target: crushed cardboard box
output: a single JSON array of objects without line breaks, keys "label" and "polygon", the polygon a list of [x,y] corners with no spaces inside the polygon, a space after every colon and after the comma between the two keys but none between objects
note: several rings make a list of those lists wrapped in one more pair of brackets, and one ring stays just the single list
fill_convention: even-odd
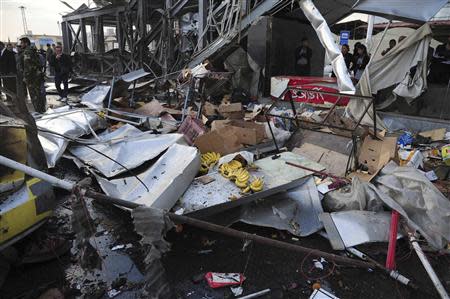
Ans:
[{"label": "crushed cardboard box", "polygon": [[321,164],[326,167],[327,172],[337,176],[345,176],[345,166],[348,160],[348,156],[338,152],[330,150],[326,148],[309,143],[304,143],[299,147],[292,150],[293,153],[301,155],[306,157],[313,161]]},{"label": "crushed cardboard box", "polygon": [[209,116],[213,116],[218,114],[218,106],[215,105],[209,102],[205,102],[203,106],[203,114],[208,117]]},{"label": "crushed cardboard box", "polygon": [[432,141],[438,141],[443,140],[445,139],[446,129],[444,128],[439,128],[441,129],[437,129],[428,131],[421,132],[418,134],[424,137],[428,137],[431,138]]},{"label": "crushed cardboard box", "polygon": [[211,131],[196,138],[194,145],[199,149],[201,153],[212,152],[217,152],[223,155],[229,154],[238,151],[242,146],[238,139],[236,135],[231,132],[226,128],[222,128],[217,130]]},{"label": "crushed cardboard box", "polygon": [[382,140],[378,140],[371,137],[373,136],[368,136],[364,139],[358,159],[359,164],[367,167],[367,173],[361,172],[354,172],[350,175],[351,177],[355,175],[364,181],[369,181],[373,179],[377,174],[391,159],[395,158],[396,154],[397,142],[397,137],[386,137]]},{"label": "crushed cardboard box", "polygon": [[217,120],[212,123],[211,131],[223,129],[227,130],[232,134],[236,136],[240,144],[251,145],[255,145],[260,143],[266,138],[265,127],[264,125],[253,122],[249,122],[241,120]]},{"label": "crushed cardboard box", "polygon": [[231,119],[243,119],[245,115],[241,103],[231,103],[229,104],[223,104],[219,105],[218,111],[224,118]]}]

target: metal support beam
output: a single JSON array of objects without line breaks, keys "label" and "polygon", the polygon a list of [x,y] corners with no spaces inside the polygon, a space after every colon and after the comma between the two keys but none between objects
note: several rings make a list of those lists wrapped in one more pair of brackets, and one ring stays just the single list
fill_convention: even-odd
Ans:
[{"label": "metal support beam", "polygon": [[87,36],[86,29],[85,19],[80,19],[80,21],[79,25],[81,29],[81,48],[83,53],[88,53],[89,51],[87,40]]},{"label": "metal support beam", "polygon": [[198,26],[198,50],[202,50],[206,44],[206,41],[207,35],[205,31],[207,22],[208,12],[208,4],[209,0],[198,0],[198,11],[199,15]]},{"label": "metal support beam", "polygon": [[94,35],[94,51],[97,53],[104,53],[105,51],[104,38],[103,18],[102,16],[101,16],[97,16],[96,18],[95,16]]},{"label": "metal support beam", "polygon": [[70,30],[69,27],[70,26],[68,22],[61,22],[61,26],[63,37],[63,49],[64,53],[69,54],[70,54],[70,50],[72,47],[72,35]]},{"label": "metal support beam", "polygon": [[201,52],[197,54],[197,56],[193,58],[189,64],[190,68],[194,67],[208,58],[230,42],[250,26],[254,22],[261,16],[269,11],[282,2],[284,0],[265,0],[243,17],[239,27],[240,27],[240,30],[232,31],[226,36],[218,39],[205,49]]}]

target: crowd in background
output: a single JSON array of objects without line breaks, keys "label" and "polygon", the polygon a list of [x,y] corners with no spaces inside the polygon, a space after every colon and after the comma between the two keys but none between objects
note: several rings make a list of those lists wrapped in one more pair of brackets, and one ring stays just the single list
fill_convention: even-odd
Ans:
[{"label": "crowd in background", "polygon": [[[430,46],[428,50],[428,56],[427,63],[429,70],[428,81],[431,83],[437,83],[448,84],[450,75],[450,36],[446,42],[440,45],[435,49]],[[352,54],[347,43],[341,46],[341,52],[344,58],[348,71],[355,83],[359,81],[370,60],[371,55],[367,50],[366,46],[359,42],[357,42],[354,46]],[[308,38],[302,38],[302,44],[296,49],[295,56],[295,75],[300,76],[311,76],[311,60],[313,49],[310,48]],[[389,40],[389,47],[383,50],[380,55],[384,56],[387,55],[390,51],[399,45],[407,36],[400,36],[397,41],[394,39]],[[331,76],[335,77],[334,72]]]},{"label": "crowd in background", "polygon": [[[46,105],[45,77],[53,79],[61,101],[66,101],[68,94],[68,81],[72,71],[71,57],[63,53],[61,44],[48,44],[45,50],[42,48],[38,50],[31,42],[29,38],[25,37],[20,39],[20,43],[15,48],[11,43],[5,44],[0,41],[0,85],[6,95],[7,100],[11,101],[13,95],[17,95],[25,97],[29,95],[35,111],[41,113],[45,112]],[[63,83],[63,88],[60,87]]]}]

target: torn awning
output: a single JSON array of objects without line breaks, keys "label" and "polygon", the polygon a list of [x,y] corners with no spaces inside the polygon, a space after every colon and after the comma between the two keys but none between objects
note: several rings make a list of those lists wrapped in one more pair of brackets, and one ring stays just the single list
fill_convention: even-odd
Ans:
[{"label": "torn awning", "polygon": [[400,20],[416,22],[428,22],[448,1],[446,0],[359,0],[352,8],[352,12],[359,12],[382,17],[393,20]]},{"label": "torn awning", "polygon": [[[365,69],[357,86],[357,91],[364,96],[370,96],[377,93],[380,90],[401,82],[408,78],[412,67],[422,65],[417,69],[423,79],[415,81],[419,86],[414,93],[414,88],[408,91],[409,87],[404,86],[403,90],[411,94],[410,99],[419,96],[426,87],[426,75],[427,71],[426,62],[428,49],[432,34],[429,24],[425,24],[398,44],[386,55],[373,59]],[[366,100],[358,100],[352,99],[347,106],[346,111],[355,119],[359,119],[366,110],[367,105],[371,103]],[[370,115],[373,115],[371,106],[362,120],[362,125],[372,125],[373,121]],[[380,123],[381,119],[376,121]]]}]

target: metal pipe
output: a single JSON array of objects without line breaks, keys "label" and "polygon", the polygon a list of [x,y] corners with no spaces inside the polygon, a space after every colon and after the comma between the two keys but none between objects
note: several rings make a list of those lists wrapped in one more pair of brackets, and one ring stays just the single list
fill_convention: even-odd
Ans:
[{"label": "metal pipe", "polygon": [[75,183],[66,181],[47,174],[43,172],[23,164],[10,159],[4,156],[0,155],[0,164],[13,169],[21,171],[29,175],[43,180],[48,182],[57,187],[70,191],[75,187]]},{"label": "metal pipe", "polygon": [[269,289],[267,289],[257,292],[241,297],[237,298],[240,299],[247,299],[256,298],[266,294],[270,292],[272,290],[268,288]]},{"label": "metal pipe", "polygon": [[337,180],[349,182],[350,181],[348,178],[336,176],[326,172],[322,171],[315,170],[307,167],[290,162],[286,161],[285,164],[292,166],[309,171],[313,173],[314,174],[330,177]]},{"label": "metal pipe", "polygon": [[263,245],[274,247],[291,251],[317,257],[323,257],[330,260],[347,264],[355,267],[372,268],[377,268],[377,266],[372,263],[363,261],[359,261],[338,255],[311,248],[304,247],[260,236],[253,234],[240,231],[208,222],[168,212],[167,213],[171,220],[177,223],[183,223],[206,230],[214,232],[231,237],[246,240],[250,240]]},{"label": "metal pipe", "polygon": [[385,265],[387,269],[392,270],[394,270],[396,266],[395,257],[396,248],[397,236],[399,217],[399,213],[395,210],[394,209],[391,213],[391,220],[389,234],[389,239],[387,256],[386,263]]},{"label": "metal pipe", "polygon": [[363,260],[371,262],[375,264],[376,264],[379,269],[383,269],[390,277],[405,285],[406,286],[410,287],[415,290],[419,290],[419,288],[409,279],[401,274],[397,271],[388,269],[383,267],[383,265],[382,265],[364,253],[352,247],[346,248],[347,249],[345,250]]},{"label": "metal pipe", "polygon": [[412,245],[416,253],[425,269],[434,285],[441,298],[445,299],[449,299],[450,298],[446,291],[444,287],[441,283],[438,277],[418,243],[418,241],[413,234],[410,234],[409,238]]},{"label": "metal pipe", "polygon": [[113,76],[112,79],[111,84],[109,97],[108,104],[108,110],[111,107],[113,92],[115,81],[115,76]]}]

